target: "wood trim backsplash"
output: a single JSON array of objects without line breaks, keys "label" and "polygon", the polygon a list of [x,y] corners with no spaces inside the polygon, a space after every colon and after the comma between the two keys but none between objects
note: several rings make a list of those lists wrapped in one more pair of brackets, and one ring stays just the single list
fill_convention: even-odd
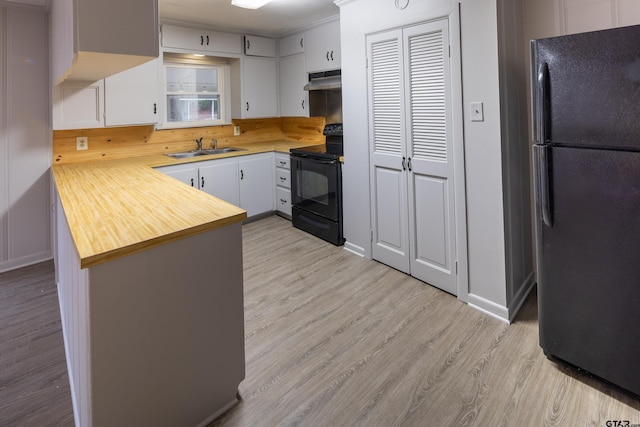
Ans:
[{"label": "wood trim backsplash", "polygon": [[[69,130],[53,130],[53,164],[66,164],[105,159],[116,159],[139,156],[161,154],[196,149],[194,140],[203,137],[203,148],[210,148],[213,137],[218,140],[218,147],[239,146],[244,143],[268,141],[307,141],[311,144],[325,142],[324,131],[325,117],[282,117],[263,119],[233,119],[233,125],[190,128],[155,130],[153,125],[143,126],[100,128]],[[76,151],[76,140],[78,136],[88,136],[88,150]],[[240,136],[233,136],[233,126],[240,126]]]}]

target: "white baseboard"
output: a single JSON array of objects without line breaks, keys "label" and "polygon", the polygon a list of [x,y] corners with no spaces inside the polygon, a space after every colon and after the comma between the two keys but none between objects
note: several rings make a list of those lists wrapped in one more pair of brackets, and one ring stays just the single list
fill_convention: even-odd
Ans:
[{"label": "white baseboard", "polygon": [[473,294],[469,294],[467,303],[471,306],[495,318],[511,324],[516,316],[535,284],[535,276],[534,272],[531,272],[520,287],[518,292],[514,297],[509,307],[503,306]]},{"label": "white baseboard", "polygon": [[467,303],[471,306],[480,311],[490,316],[507,323],[510,323],[509,316],[509,310],[505,307],[483,298],[478,296],[474,294],[468,294],[468,299]]},{"label": "white baseboard", "polygon": [[359,246],[353,244],[349,242],[345,242],[344,246],[344,250],[348,251],[354,254],[364,258],[366,257],[365,255],[366,253],[365,249]]},{"label": "white baseboard", "polygon": [[12,270],[19,268],[25,267],[52,259],[53,257],[52,251],[49,250],[44,252],[18,258],[8,260],[0,263],[0,273]]}]

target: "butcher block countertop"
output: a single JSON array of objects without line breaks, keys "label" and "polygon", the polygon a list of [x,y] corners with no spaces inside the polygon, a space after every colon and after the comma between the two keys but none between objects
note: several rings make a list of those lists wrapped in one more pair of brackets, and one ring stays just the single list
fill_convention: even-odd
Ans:
[{"label": "butcher block countertop", "polygon": [[239,222],[246,218],[246,211],[178,181],[153,169],[155,167],[232,157],[274,151],[288,153],[290,148],[300,147],[312,144],[301,142],[276,141],[272,142],[248,143],[237,146],[246,150],[229,153],[177,160],[161,154],[128,158],[53,166],[52,171],[58,193],[80,260],[81,268],[86,268],[167,243]]}]

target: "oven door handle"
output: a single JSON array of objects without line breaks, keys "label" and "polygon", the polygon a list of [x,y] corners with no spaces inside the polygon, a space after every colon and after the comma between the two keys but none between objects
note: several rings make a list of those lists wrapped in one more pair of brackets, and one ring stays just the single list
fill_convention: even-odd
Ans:
[{"label": "oven door handle", "polygon": [[308,155],[295,153],[296,154],[290,154],[291,159],[310,160],[316,163],[328,165],[332,165],[336,164],[337,160],[335,159],[330,160],[328,159],[321,159],[311,156]]}]

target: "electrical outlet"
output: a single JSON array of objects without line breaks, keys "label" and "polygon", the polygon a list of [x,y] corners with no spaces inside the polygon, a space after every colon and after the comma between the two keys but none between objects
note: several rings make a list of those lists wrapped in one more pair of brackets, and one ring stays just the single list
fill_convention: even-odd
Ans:
[{"label": "electrical outlet", "polygon": [[239,136],[241,132],[240,131],[240,126],[234,126],[234,136]]},{"label": "electrical outlet", "polygon": [[88,150],[88,137],[84,136],[80,137],[76,137],[76,149],[77,151],[84,150]]}]

